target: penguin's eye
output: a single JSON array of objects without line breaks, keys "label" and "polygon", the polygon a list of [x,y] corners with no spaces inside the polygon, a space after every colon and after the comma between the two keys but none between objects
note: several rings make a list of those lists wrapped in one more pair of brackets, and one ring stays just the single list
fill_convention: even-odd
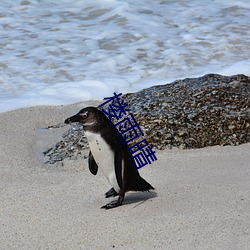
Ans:
[{"label": "penguin's eye", "polygon": [[84,119],[88,117],[88,112],[84,112],[86,113],[81,113],[79,114],[83,119],[84,117]]}]

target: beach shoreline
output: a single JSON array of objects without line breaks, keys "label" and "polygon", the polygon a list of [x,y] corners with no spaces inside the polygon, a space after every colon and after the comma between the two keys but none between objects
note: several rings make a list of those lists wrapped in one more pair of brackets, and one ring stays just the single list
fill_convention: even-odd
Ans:
[{"label": "beach shoreline", "polygon": [[74,161],[66,160],[59,164],[43,164],[42,152],[58,141],[67,127],[49,130],[44,129],[49,126],[61,123],[68,117],[86,106],[95,106],[100,103],[93,101],[64,106],[43,106],[20,109],[0,114],[1,139],[0,162],[1,212],[0,249],[99,249],[122,248],[139,249],[247,249],[250,243],[250,236],[249,232],[250,224],[249,169],[250,163],[250,143],[234,146],[217,146],[198,149],[190,149],[186,150],[176,149],[156,150],[157,161],[140,169],[141,175],[157,189],[153,192],[147,193],[127,193],[123,207],[105,211],[99,208],[108,202],[104,199],[104,194],[110,187],[101,172],[94,176],[88,170],[87,159]]}]

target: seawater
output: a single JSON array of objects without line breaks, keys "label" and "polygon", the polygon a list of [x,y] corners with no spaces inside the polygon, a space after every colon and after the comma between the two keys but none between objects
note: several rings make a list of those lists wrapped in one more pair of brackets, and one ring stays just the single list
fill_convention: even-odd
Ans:
[{"label": "seawater", "polygon": [[0,112],[37,105],[54,105],[67,104],[91,99],[95,100],[110,96],[115,92],[120,93],[133,92],[153,85],[164,84],[180,78],[199,76],[209,73],[218,73],[228,75],[243,73],[250,76],[250,1],[216,0],[137,0],[118,1],[114,0],[97,0],[93,1],[85,0],[62,0],[58,1],[46,0],[1,0],[0,7]]}]

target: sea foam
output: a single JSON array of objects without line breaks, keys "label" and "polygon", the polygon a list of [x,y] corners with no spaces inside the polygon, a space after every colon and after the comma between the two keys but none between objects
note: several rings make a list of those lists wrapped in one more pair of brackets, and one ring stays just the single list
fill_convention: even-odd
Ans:
[{"label": "sea foam", "polygon": [[95,100],[110,96],[115,92],[127,93],[136,91],[154,85],[168,83],[176,79],[199,76],[209,73],[218,73],[226,75],[241,74],[250,75],[250,33],[249,24],[250,2],[242,1],[218,0],[162,1],[158,0],[154,1],[121,1],[109,0],[95,1],[77,0],[73,2],[68,0],[60,1],[41,0],[37,1],[12,1],[2,0],[0,8],[0,33],[1,37],[0,60],[1,79],[0,84],[0,112],[37,105],[54,105],[67,104],[91,99]]}]

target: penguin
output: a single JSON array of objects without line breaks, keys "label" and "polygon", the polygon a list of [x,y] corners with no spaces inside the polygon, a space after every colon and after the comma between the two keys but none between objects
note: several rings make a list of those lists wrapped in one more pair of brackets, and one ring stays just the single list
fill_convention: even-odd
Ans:
[{"label": "penguin", "polygon": [[121,143],[121,137],[118,131],[102,111],[94,107],[86,107],[81,110],[75,115],[66,119],[64,123],[68,124],[77,122],[82,125],[89,144],[90,149],[88,161],[90,171],[93,175],[97,174],[99,167],[112,187],[109,191],[105,193],[105,198],[118,196],[118,199],[111,202],[101,207],[101,208],[108,209],[114,208],[122,205],[125,197],[125,193],[129,191],[147,191],[155,189],[148,182],[141,177],[134,163],[134,160],[130,154],[126,143]]}]

